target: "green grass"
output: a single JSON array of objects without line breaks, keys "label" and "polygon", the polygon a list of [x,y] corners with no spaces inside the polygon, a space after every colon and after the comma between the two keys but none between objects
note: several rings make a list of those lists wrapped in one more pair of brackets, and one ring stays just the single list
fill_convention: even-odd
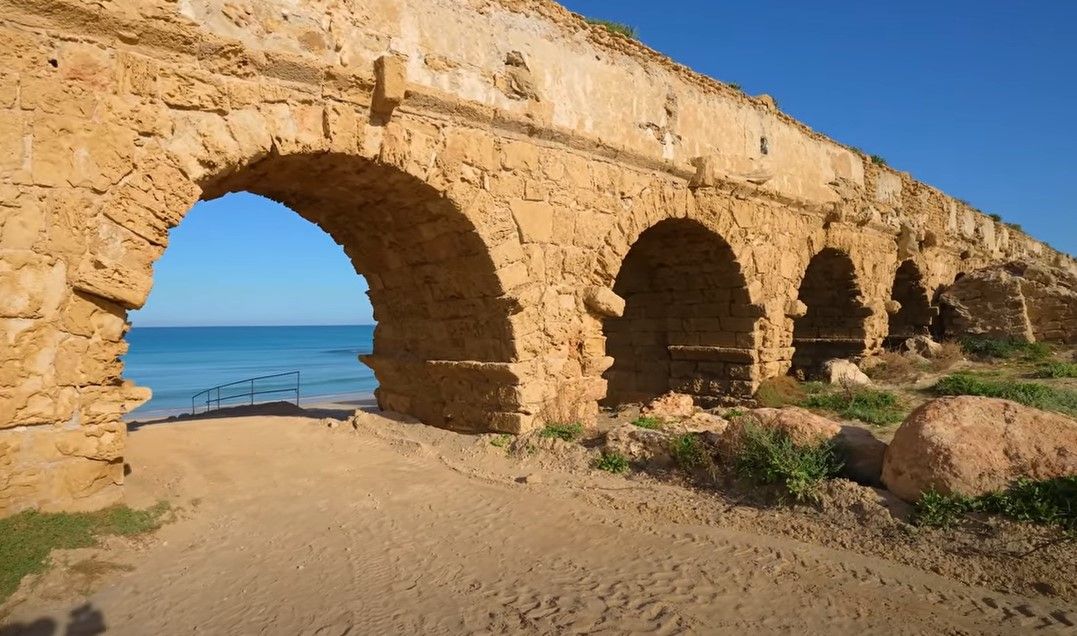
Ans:
[{"label": "green grass", "polygon": [[508,434],[500,434],[491,439],[490,442],[491,445],[500,448],[505,448],[511,443],[513,436]]},{"label": "green grass", "polygon": [[981,358],[1011,359],[1018,358],[1028,361],[1043,361],[1051,355],[1051,348],[1046,343],[1033,343],[1012,339],[998,339],[979,337],[966,337],[961,340],[960,344],[966,354]]},{"label": "green grass", "polygon": [[1048,362],[1040,365],[1033,373],[1033,377],[1040,378],[1053,378],[1057,379],[1064,378],[1077,378],[1077,363],[1057,362]]},{"label": "green grass", "polygon": [[548,424],[539,432],[539,436],[543,438],[554,438],[569,442],[575,441],[582,437],[584,430],[582,425],[578,423],[571,423],[567,424]]},{"label": "green grass", "polygon": [[955,373],[941,379],[932,389],[935,394],[949,396],[969,395],[1005,399],[1043,410],[1054,411],[1077,417],[1077,391],[1034,383],[992,379],[965,373]]},{"label": "green grass", "polygon": [[655,417],[642,417],[642,416],[631,422],[631,424],[640,428],[651,430],[656,430],[660,429],[665,425],[662,419]]},{"label": "green grass", "polygon": [[1003,221],[1001,215],[992,213],[988,215],[995,223]]},{"label": "green grass", "polygon": [[810,392],[801,404],[806,407],[832,411],[845,418],[858,420],[875,425],[887,425],[901,422],[905,416],[905,410],[896,395],[890,392],[866,387],[833,390],[829,388]]},{"label": "green grass", "polygon": [[971,513],[997,514],[1022,522],[1058,526],[1065,532],[1077,536],[1077,475],[1055,479],[1034,481],[1025,479],[1017,481],[1006,490],[975,497],[950,494],[946,495],[931,491],[924,493],[916,504],[914,522],[918,525],[934,527],[950,527],[965,515]]},{"label": "green grass", "polygon": [[885,158],[879,155],[874,155],[874,154],[870,156],[870,160],[876,165],[883,166],[887,166],[888,164]]},{"label": "green grass", "polygon": [[0,520],[0,602],[16,590],[23,576],[44,571],[51,550],[90,547],[97,545],[98,537],[106,535],[132,536],[156,530],[162,523],[162,518],[170,507],[165,501],[145,510],[135,510],[122,505],[91,513],[46,513],[27,511]]},{"label": "green grass", "polygon": [[596,460],[595,467],[600,470],[616,474],[624,473],[629,470],[629,463],[626,457],[620,453],[605,451],[600,458]]},{"label": "green grass", "polygon": [[732,408],[724,413],[723,416],[726,419],[732,419],[744,416],[747,412],[742,409],[738,408]]},{"label": "green grass", "polygon": [[672,456],[679,467],[686,471],[691,471],[706,465],[707,459],[706,451],[698,436],[692,433],[685,433],[671,438],[669,449]]},{"label": "green grass", "polygon": [[734,471],[741,478],[758,485],[779,485],[798,501],[815,499],[822,483],[838,474],[844,466],[833,443],[827,441],[814,445],[796,445],[784,431],[764,428],[753,422],[747,422],[734,456]]},{"label": "green grass", "polygon": [[590,18],[586,18],[587,22],[594,25],[602,26],[612,33],[633,39],[636,39],[638,35],[637,28],[626,24],[610,21]]}]

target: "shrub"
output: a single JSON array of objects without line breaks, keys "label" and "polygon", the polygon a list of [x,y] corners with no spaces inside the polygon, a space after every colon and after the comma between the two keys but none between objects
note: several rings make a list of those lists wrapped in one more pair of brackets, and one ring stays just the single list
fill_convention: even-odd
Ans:
[{"label": "shrub", "polygon": [[617,452],[604,451],[599,459],[596,460],[595,467],[600,470],[616,474],[627,472],[629,469],[629,462],[625,456]]},{"label": "shrub", "polygon": [[644,417],[642,416],[631,422],[632,425],[649,430],[655,430],[663,428],[664,423],[662,419],[655,417]]},{"label": "shrub", "polygon": [[46,513],[27,511],[0,520],[0,603],[13,593],[24,576],[44,570],[49,553],[55,549],[69,549],[95,546],[99,536],[108,535],[130,536],[147,533],[161,526],[163,517],[170,507],[164,501],[146,510],[135,510],[121,505],[90,513]]},{"label": "shrub", "polygon": [[679,467],[686,471],[690,471],[705,466],[707,462],[707,456],[703,445],[696,434],[690,433],[685,433],[674,437],[670,441],[670,453]]},{"label": "shrub", "polygon": [[1020,479],[1003,491],[972,497],[952,494],[946,495],[932,491],[924,493],[916,504],[914,522],[918,525],[936,527],[947,527],[952,525],[962,516],[975,512],[1001,515],[1020,522],[1059,526],[1065,533],[1077,535],[1077,475],[1046,480]]},{"label": "shrub", "polygon": [[1039,378],[1077,378],[1077,363],[1057,362],[1050,362],[1042,364],[1033,372],[1033,376]]},{"label": "shrub", "polygon": [[765,380],[760,384],[754,397],[761,406],[771,408],[779,408],[783,406],[800,404],[805,398],[805,390],[796,379],[790,376],[780,376]]},{"label": "shrub", "polygon": [[724,413],[723,416],[726,419],[732,419],[740,417],[746,415],[746,411],[739,408],[732,408]]},{"label": "shrub", "polygon": [[983,358],[1011,359],[1019,356],[1027,361],[1037,361],[1046,359],[1051,353],[1050,347],[1044,343],[1032,343],[1014,339],[998,339],[979,337],[966,337],[961,340],[961,346],[966,353],[972,356]]},{"label": "shrub", "polygon": [[512,440],[512,436],[508,434],[500,434],[491,439],[490,442],[491,445],[500,448],[504,448],[508,446]]},{"label": "shrub", "polygon": [[582,425],[578,423],[560,424],[555,424],[551,423],[546,425],[539,433],[539,436],[543,438],[554,438],[569,442],[575,441],[582,437],[584,430]]},{"label": "shrub", "polygon": [[1006,223],[1007,227],[1017,232],[1023,232],[1023,229],[1022,225],[1015,223]]},{"label": "shrub", "polygon": [[887,166],[888,164],[885,158],[879,155],[872,154],[870,158],[872,162],[876,165],[881,166]]},{"label": "shrub", "polygon": [[743,90],[740,84],[736,83],[729,83],[728,86],[734,90],[743,92]]},{"label": "shrub", "polygon": [[611,33],[623,36],[632,39],[636,39],[638,35],[636,28],[622,23],[598,19],[586,18],[587,22],[593,25],[601,26]]},{"label": "shrub", "polygon": [[893,351],[885,351],[874,359],[871,367],[864,366],[864,372],[873,379],[889,382],[897,382],[904,381],[914,378],[920,369],[914,360],[909,356]]},{"label": "shrub", "polygon": [[826,440],[815,445],[796,445],[784,431],[764,428],[753,422],[747,422],[744,428],[734,455],[734,471],[741,478],[759,485],[779,485],[797,500],[816,499],[819,488],[824,481],[837,475],[843,467],[834,444]]},{"label": "shrub", "polygon": [[905,412],[896,395],[890,392],[866,387],[848,387],[837,391],[830,390],[809,394],[802,404],[806,407],[822,409],[835,412],[846,418],[859,420],[873,425],[885,425],[901,422],[904,418]]},{"label": "shrub", "polygon": [[965,373],[956,373],[942,378],[931,390],[938,395],[954,396],[961,395],[980,396],[1010,400],[1035,408],[1060,412],[1077,417],[1077,391],[1049,386],[1043,384],[992,379]]},{"label": "shrub", "polygon": [[952,341],[949,341],[940,343],[940,348],[935,357],[931,359],[930,363],[932,370],[938,372],[945,371],[964,359],[964,352],[960,344]]}]

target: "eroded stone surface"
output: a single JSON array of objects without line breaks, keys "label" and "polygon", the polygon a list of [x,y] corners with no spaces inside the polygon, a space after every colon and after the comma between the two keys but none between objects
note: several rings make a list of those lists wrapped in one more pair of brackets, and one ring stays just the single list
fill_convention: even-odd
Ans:
[{"label": "eroded stone surface", "polygon": [[143,305],[152,284],[152,265],[168,245],[168,234],[196,201],[243,189],[281,201],[332,235],[367,279],[377,322],[373,354],[363,359],[377,375],[379,405],[454,429],[516,432],[533,428],[545,412],[587,421],[606,395],[650,397],[676,389],[702,399],[752,392],[761,380],[801,367],[878,350],[892,322],[922,331],[925,313],[908,299],[930,297],[959,273],[1006,260],[1024,260],[1073,272],[1073,260],[998,224],[938,191],[874,163],[787,117],[775,105],[694,74],[545,0],[372,0],[363,3],[232,0],[112,2],[30,0],[0,5],[0,471],[0,514],[27,506],[67,507],[114,500],[122,474],[122,439],[97,435],[150,395],[122,380],[126,311]]}]

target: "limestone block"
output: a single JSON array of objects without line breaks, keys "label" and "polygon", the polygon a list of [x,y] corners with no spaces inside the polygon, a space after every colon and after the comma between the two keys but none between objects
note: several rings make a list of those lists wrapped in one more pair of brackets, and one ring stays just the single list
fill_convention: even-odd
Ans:
[{"label": "limestone block", "polygon": [[554,225],[554,209],[549,203],[542,202],[517,200],[511,203],[512,214],[518,229],[520,241],[524,243],[548,243],[553,239]]},{"label": "limestone block", "polygon": [[625,300],[619,296],[607,287],[592,287],[588,292],[585,298],[585,303],[590,310],[597,315],[603,317],[620,317],[624,315],[625,305]]},{"label": "limestone block", "polygon": [[902,310],[902,305],[898,300],[890,299],[885,302],[885,310],[888,314],[892,315],[896,315]]},{"label": "limestone block", "polygon": [[785,315],[790,318],[799,318],[804,316],[807,314],[808,308],[804,302],[798,299],[793,299],[786,304],[785,311]]},{"label": "limestone block", "polygon": [[374,66],[375,80],[375,87],[371,108],[374,113],[383,116],[389,116],[402,102],[405,96],[407,83],[406,78],[406,67],[404,58],[393,55],[385,55],[377,59]]},{"label": "limestone block", "polygon": [[51,318],[56,315],[65,292],[64,268],[62,263],[49,261],[47,257],[23,250],[0,251],[0,318]]}]

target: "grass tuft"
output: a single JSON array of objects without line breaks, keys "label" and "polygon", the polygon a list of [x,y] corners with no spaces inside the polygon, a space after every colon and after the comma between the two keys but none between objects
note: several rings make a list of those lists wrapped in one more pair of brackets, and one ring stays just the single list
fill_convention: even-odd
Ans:
[{"label": "grass tuft", "polygon": [[800,404],[805,398],[806,394],[803,387],[795,378],[788,376],[779,376],[764,380],[759,386],[754,397],[760,406],[770,408],[779,408],[783,406]]},{"label": "grass tuft", "polygon": [[629,463],[627,458],[620,453],[608,451],[604,451],[601,456],[596,460],[595,465],[597,469],[616,474],[626,473],[629,469]]},{"label": "grass tuft", "polygon": [[961,345],[966,354],[980,358],[1010,359],[1019,358],[1029,361],[1043,361],[1051,355],[1051,347],[1044,343],[1032,343],[1014,339],[999,339],[979,337],[966,337],[961,340]]},{"label": "grass tuft", "polygon": [[1077,363],[1069,362],[1051,362],[1041,364],[1033,373],[1033,377],[1040,378],[1053,378],[1057,379],[1064,378],[1077,378]]},{"label": "grass tuft", "polygon": [[833,443],[825,441],[815,445],[797,445],[784,431],[765,428],[753,422],[747,422],[743,430],[734,457],[734,471],[741,478],[758,485],[777,485],[782,487],[798,501],[817,499],[819,488],[824,481],[837,475],[842,468],[843,464]]},{"label": "grass tuft", "polygon": [[51,550],[90,547],[97,545],[98,537],[108,535],[134,536],[155,530],[163,523],[162,518],[171,508],[166,501],[145,510],[135,510],[122,505],[90,513],[46,513],[27,511],[0,520],[0,603],[12,594],[26,575],[44,571]]},{"label": "grass tuft", "polygon": [[491,439],[490,442],[491,445],[500,448],[506,448],[511,443],[512,439],[512,435],[506,434],[500,434]]},{"label": "grass tuft", "polygon": [[672,456],[679,467],[686,471],[691,471],[706,465],[708,460],[704,446],[695,433],[685,433],[671,438],[669,448]]},{"label": "grass tuft", "polygon": [[809,393],[802,405],[808,408],[816,408],[835,412],[844,418],[855,419],[874,425],[886,425],[898,423],[904,419],[905,411],[897,396],[891,392],[867,387],[848,387],[837,390],[825,389],[821,391]]},{"label": "grass tuft", "polygon": [[601,26],[612,33],[633,39],[637,39],[638,33],[636,28],[626,24],[605,20],[590,18],[586,18],[587,22],[593,25]]},{"label": "grass tuft", "polygon": [[1020,382],[1005,380],[998,380],[966,373],[955,373],[941,379],[932,389],[935,394],[947,396],[979,396],[1009,400],[1038,409],[1058,412],[1077,417],[1077,391],[1030,382]]},{"label": "grass tuft", "polygon": [[874,155],[874,154],[870,156],[870,160],[876,165],[881,166],[887,166],[888,164],[885,158],[879,155]]},{"label": "grass tuft", "polygon": [[567,442],[573,442],[582,437],[584,430],[582,425],[578,423],[570,423],[568,424],[548,424],[539,432],[539,436],[543,438],[553,438],[560,439]]},{"label": "grass tuft", "polygon": [[664,427],[664,423],[661,418],[653,417],[645,417],[641,416],[631,422],[631,424],[640,428],[651,430],[658,430]]},{"label": "grass tuft", "polygon": [[998,514],[1021,522],[1060,527],[1064,532],[1077,536],[1077,475],[1046,480],[1020,479],[1005,490],[976,497],[970,497],[953,494],[942,494],[932,491],[924,493],[916,504],[914,521],[917,525],[933,527],[950,527],[963,516],[970,513]]},{"label": "grass tuft", "polygon": [[994,213],[988,215],[993,221],[997,223],[1002,221],[1002,219],[1001,215]]}]

